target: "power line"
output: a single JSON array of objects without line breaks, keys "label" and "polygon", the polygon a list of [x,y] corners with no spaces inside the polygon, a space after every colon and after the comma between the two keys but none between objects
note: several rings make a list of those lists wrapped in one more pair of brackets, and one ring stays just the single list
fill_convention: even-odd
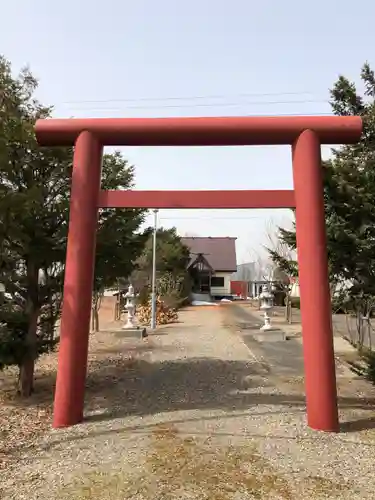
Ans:
[{"label": "power line", "polygon": [[238,106],[271,105],[300,104],[329,104],[329,100],[314,100],[300,100],[270,101],[241,101],[233,102],[211,103],[176,104],[169,105],[168,104],[148,106],[136,105],[126,106],[122,108],[118,106],[104,107],[97,107],[93,106],[87,107],[75,107],[74,110],[84,110],[119,111],[122,109],[126,110],[133,109],[143,109],[147,110],[156,109],[165,109],[200,108],[204,107],[209,108],[216,107],[214,108]]},{"label": "power line", "polygon": [[259,93],[247,93],[206,95],[184,96],[153,97],[127,98],[122,98],[95,100],[87,100],[65,101],[61,104],[93,104],[117,102],[122,103],[128,102],[130,103],[159,101],[186,101],[208,99],[224,99],[231,98],[254,97],[298,96],[307,95],[313,95],[315,92],[307,91],[295,91],[293,92],[281,92]]},{"label": "power line", "polygon": [[199,220],[203,221],[220,220],[249,220],[262,218],[261,216],[245,217],[224,217],[226,216],[220,217],[221,216],[217,217],[159,217],[159,220]]}]

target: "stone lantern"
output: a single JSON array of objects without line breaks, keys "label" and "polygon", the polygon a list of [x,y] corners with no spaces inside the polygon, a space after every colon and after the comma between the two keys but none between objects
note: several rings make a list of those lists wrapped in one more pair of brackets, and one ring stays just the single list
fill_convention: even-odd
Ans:
[{"label": "stone lantern", "polygon": [[269,285],[263,285],[261,294],[259,295],[261,303],[260,308],[264,313],[264,325],[260,329],[264,331],[272,330],[273,328],[271,324],[271,319],[269,314],[273,308],[273,294],[270,290]]},{"label": "stone lantern", "polygon": [[132,284],[130,284],[128,288],[128,290],[124,296],[126,300],[125,308],[127,311],[127,321],[125,325],[124,324],[123,329],[132,329],[136,328],[135,319],[135,297],[134,288]]},{"label": "stone lantern", "polygon": [[125,308],[127,311],[127,321],[122,328],[123,334],[122,332],[121,336],[131,337],[134,336],[143,339],[147,338],[146,328],[137,324],[135,312],[136,310],[136,297],[133,285],[129,284],[128,290],[124,296],[126,300]]}]

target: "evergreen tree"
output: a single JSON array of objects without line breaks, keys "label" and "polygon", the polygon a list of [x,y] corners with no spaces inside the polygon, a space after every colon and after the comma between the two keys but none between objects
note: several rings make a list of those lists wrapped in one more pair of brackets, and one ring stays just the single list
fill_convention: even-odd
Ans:
[{"label": "evergreen tree", "polygon": [[[332,151],[332,157],[322,165],[324,173],[324,195],[330,282],[333,289],[337,289],[337,285],[345,285],[345,295],[350,298],[351,302],[361,307],[362,313],[367,314],[375,296],[375,121],[375,74],[367,63],[362,67],[361,78],[365,89],[364,96],[360,95],[355,85],[342,75],[330,91],[333,114],[344,116],[357,115],[363,117],[364,131],[360,142],[353,145],[346,145]],[[296,237],[295,230],[290,231],[280,228],[279,233],[280,239],[294,249],[296,248]],[[296,263],[285,262],[277,253],[270,256],[280,266],[285,268],[291,265],[297,270]]]},{"label": "evergreen tree", "polygon": [[[10,365],[19,366],[19,392],[26,397],[32,393],[35,362],[39,355],[53,349],[57,342],[56,323],[60,316],[68,224],[70,186],[73,152],[72,148],[40,148],[36,142],[34,131],[35,119],[49,117],[51,109],[42,105],[33,97],[38,83],[27,68],[17,77],[12,76],[11,65],[5,58],[0,57],[0,282],[5,283],[6,293],[0,300],[0,369]],[[119,274],[126,275],[131,272],[132,264],[142,252],[147,234],[143,236],[140,228],[145,214],[144,210],[105,209],[100,211],[99,218],[94,291],[101,290]],[[130,188],[134,182],[134,169],[116,152],[112,155],[105,155],[103,161],[103,189]]]}]

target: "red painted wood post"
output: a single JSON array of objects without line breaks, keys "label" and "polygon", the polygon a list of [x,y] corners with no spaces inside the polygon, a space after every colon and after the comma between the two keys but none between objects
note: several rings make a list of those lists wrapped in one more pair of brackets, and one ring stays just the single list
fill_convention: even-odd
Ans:
[{"label": "red painted wood post", "polygon": [[328,269],[321,158],[319,137],[311,130],[304,130],[293,145],[293,172],[296,207],[296,221],[300,292],[305,376],[305,384],[308,425],[313,429],[336,432],[339,430],[336,381],[332,326],[332,321]]},{"label": "red painted wood post", "polygon": [[83,130],[78,137],[75,144],[72,179],[69,228],[65,273],[64,294],[60,334],[61,338],[59,351],[57,379],[55,397],[53,426],[57,428],[77,424],[83,420],[84,395],[87,366],[88,346],[95,254],[98,206],[101,174],[102,146],[92,133]]}]

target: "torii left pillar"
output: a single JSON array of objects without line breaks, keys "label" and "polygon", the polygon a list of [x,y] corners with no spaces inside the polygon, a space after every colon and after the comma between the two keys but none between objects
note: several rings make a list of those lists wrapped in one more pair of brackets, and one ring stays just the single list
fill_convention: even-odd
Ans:
[{"label": "torii left pillar", "polygon": [[[102,156],[103,148],[101,144],[91,132],[82,131],[75,142],[72,178],[68,244],[65,273],[64,296],[64,304],[60,329],[61,333],[58,364],[59,363],[56,386],[53,424],[54,428],[70,426],[82,421],[87,365],[92,288],[94,273],[96,238],[98,211],[98,200],[100,188]],[[72,401],[72,394],[76,395]]]}]

